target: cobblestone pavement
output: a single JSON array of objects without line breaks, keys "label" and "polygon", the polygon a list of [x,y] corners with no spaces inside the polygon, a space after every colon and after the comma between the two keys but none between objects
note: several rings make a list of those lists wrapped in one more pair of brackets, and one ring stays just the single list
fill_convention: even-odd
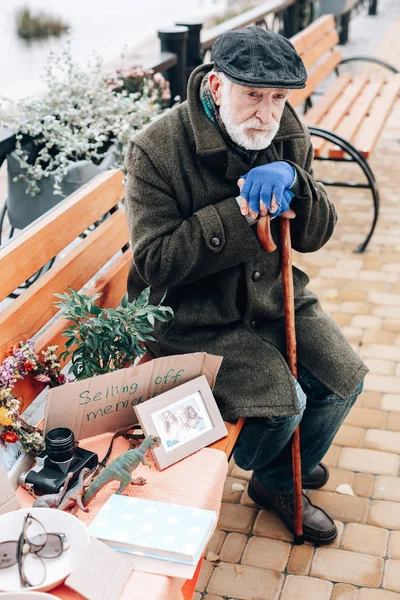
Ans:
[{"label": "cobblestone pavement", "polygon": [[[309,493],[312,500],[331,514],[339,529],[338,539],[328,547],[292,546],[292,535],[271,512],[257,509],[245,491],[232,491],[232,483],[239,483],[246,487],[251,474],[231,463],[226,483],[218,529],[212,538],[208,548],[220,561],[204,560],[195,600],[219,600],[223,598],[241,600],[400,600],[400,287],[400,120],[400,102],[386,124],[371,161],[381,189],[381,213],[377,228],[365,255],[354,254],[352,250],[362,240],[372,220],[371,200],[366,190],[329,189],[339,214],[339,221],[333,239],[316,254],[295,255],[295,264],[310,274],[310,288],[319,295],[324,308],[336,321],[370,368],[363,393],[341,428],[325,458],[331,472],[330,480],[322,490]],[[377,22],[376,29],[380,29],[381,43],[376,45],[373,52],[400,67],[400,2],[388,2],[398,20]],[[345,483],[350,485],[354,496],[337,493],[337,487]],[[352,29],[361,40],[360,15],[354,21]],[[324,171],[332,173],[333,165],[324,165]],[[357,179],[355,167],[351,167],[351,179]],[[323,172],[318,164],[317,175]],[[363,52],[370,52],[369,46]]]}]

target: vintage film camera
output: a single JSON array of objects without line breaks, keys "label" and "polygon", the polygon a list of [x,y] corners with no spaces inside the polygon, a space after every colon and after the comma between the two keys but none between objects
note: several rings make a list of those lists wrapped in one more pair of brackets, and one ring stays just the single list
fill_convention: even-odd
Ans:
[{"label": "vintage film camera", "polygon": [[45,439],[46,445],[46,450],[37,456],[35,465],[28,471],[21,474],[19,478],[19,482],[23,487],[30,488],[37,495],[58,493],[62,487],[68,473],[73,472],[74,474],[69,483],[69,489],[73,486],[77,480],[83,468],[90,468],[91,472],[97,467],[98,461],[98,456],[92,452],[79,447],[75,440],[73,432],[69,428],[57,427],[48,432]]}]

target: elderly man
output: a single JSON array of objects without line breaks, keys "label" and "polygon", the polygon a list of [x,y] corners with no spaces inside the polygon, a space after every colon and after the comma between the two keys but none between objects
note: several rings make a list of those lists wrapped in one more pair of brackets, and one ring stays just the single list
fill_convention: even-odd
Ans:
[{"label": "elderly man", "polygon": [[[281,36],[255,26],[221,35],[213,46],[213,64],[199,66],[189,77],[188,100],[137,134],[130,143],[126,163],[128,171],[126,205],[133,249],[133,263],[129,276],[128,287],[131,300],[149,285],[155,302],[167,292],[166,302],[175,310],[174,322],[157,326],[156,341],[148,345],[154,356],[203,351],[224,356],[214,391],[222,416],[227,420],[247,417],[235,450],[235,461],[241,468],[254,471],[247,492],[257,504],[276,511],[290,530],[294,530],[290,436],[300,422],[303,488],[316,489],[325,485],[329,475],[327,467],[320,462],[361,390],[367,370],[331,318],[322,311],[316,296],[307,289],[308,275],[294,267],[294,280],[298,361],[298,382],[293,378],[286,363],[279,224],[275,217],[291,218],[292,247],[299,252],[315,252],[331,238],[337,216],[323,186],[314,180],[312,166],[313,151],[308,132],[288,101],[291,90],[305,87],[306,69],[291,43]],[[333,520],[303,495],[303,526],[305,539],[315,543],[329,543],[338,535]],[[255,224],[258,215],[271,214],[271,228],[278,250],[267,254],[258,242]]]}]

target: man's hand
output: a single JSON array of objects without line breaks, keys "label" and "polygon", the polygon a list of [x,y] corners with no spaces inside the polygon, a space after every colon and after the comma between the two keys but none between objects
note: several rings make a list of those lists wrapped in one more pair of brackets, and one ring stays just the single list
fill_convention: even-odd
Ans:
[{"label": "man's hand", "polygon": [[[241,209],[243,215],[249,214],[255,219],[259,213],[263,217],[270,212],[272,218],[289,211],[290,202],[294,195],[289,188],[292,184],[294,180],[295,174],[294,167],[283,161],[279,161],[251,169],[245,176],[238,180],[238,185],[245,202],[245,204],[242,200]],[[291,219],[293,216],[286,215]]]},{"label": "man's hand", "polygon": [[[249,204],[246,199],[242,196],[240,207],[241,213],[245,216],[250,215],[254,219],[258,218],[258,213],[262,216],[266,216],[269,212],[263,201],[260,201],[260,209],[259,213],[252,210],[249,208]],[[291,219],[295,218],[296,215],[292,209],[290,209],[280,215],[285,218]],[[272,197],[271,206],[272,212],[275,212],[278,207],[274,193]],[[241,193],[243,186],[245,182],[245,178],[240,178],[237,183]],[[277,216],[274,213],[273,217]]]}]

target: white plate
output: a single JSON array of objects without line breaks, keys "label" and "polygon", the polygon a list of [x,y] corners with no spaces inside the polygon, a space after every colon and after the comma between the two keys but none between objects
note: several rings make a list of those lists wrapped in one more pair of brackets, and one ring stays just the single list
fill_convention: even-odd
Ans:
[{"label": "white plate", "polygon": [[60,600],[52,595],[42,592],[6,592],[4,593],[0,592],[0,600],[23,600],[27,599],[28,600],[31,598],[33,600]]},{"label": "white plate", "polygon": [[10,512],[0,516],[0,542],[18,539],[21,533],[25,515],[29,512],[40,521],[48,532],[59,532],[65,534],[70,546],[58,559],[44,559],[46,567],[46,577],[42,585],[28,588],[22,588],[17,565],[9,568],[0,570],[0,591],[15,592],[20,590],[29,591],[38,590],[45,591],[50,590],[63,582],[79,563],[89,542],[90,537],[86,526],[73,515],[56,509],[42,508],[30,508]]}]

